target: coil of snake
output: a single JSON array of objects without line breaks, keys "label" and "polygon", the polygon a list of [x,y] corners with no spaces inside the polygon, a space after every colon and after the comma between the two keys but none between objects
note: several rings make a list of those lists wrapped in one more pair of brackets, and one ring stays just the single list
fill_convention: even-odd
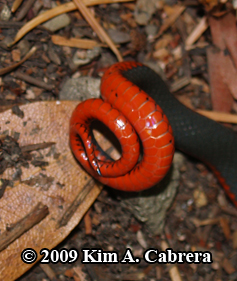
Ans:
[{"label": "coil of snake", "polygon": [[[70,122],[70,145],[75,156],[85,169],[89,173],[102,183],[119,190],[130,191],[139,191],[149,188],[159,182],[165,175],[171,166],[174,150],[174,144],[180,150],[206,163],[215,173],[233,203],[237,206],[237,135],[229,129],[211,120],[196,113],[182,105],[169,91],[162,79],[151,69],[137,62],[123,62],[114,64],[105,72],[101,82],[101,93],[102,99],[89,99],[79,104],[72,114]],[[95,119],[100,120],[113,132],[120,142],[122,153],[121,158],[115,161],[105,154],[96,142],[90,128],[91,122]],[[142,159],[138,161],[140,153],[140,142],[142,146]]]}]

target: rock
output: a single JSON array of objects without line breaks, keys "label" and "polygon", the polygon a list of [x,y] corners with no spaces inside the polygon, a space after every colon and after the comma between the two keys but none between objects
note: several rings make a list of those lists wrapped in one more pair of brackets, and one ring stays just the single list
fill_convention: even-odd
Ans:
[{"label": "rock", "polygon": [[156,0],[148,0],[150,1],[144,0],[138,0],[136,4],[134,16],[135,17],[135,21],[140,25],[147,25],[152,16],[155,12],[157,8],[156,7]]},{"label": "rock", "polygon": [[26,55],[29,51],[31,46],[29,42],[30,41],[28,41],[24,39],[22,39],[22,41],[21,39],[17,45],[21,53],[21,55],[22,57]]},{"label": "rock", "polygon": [[43,26],[52,32],[54,32],[63,28],[69,25],[71,21],[70,17],[66,14],[62,14],[58,16],[57,16],[43,24]]},{"label": "rock", "polygon": [[61,61],[59,56],[58,55],[54,50],[54,49],[50,47],[48,51],[48,55],[51,61],[57,65],[61,65]]},{"label": "rock", "polygon": [[109,29],[107,32],[108,34],[111,38],[115,44],[123,44],[131,41],[131,38],[129,34],[125,32],[120,31],[115,29]]},{"label": "rock", "polygon": [[147,25],[145,28],[146,34],[149,36],[155,36],[158,32],[158,28],[159,30],[158,26],[150,24],[151,25]]},{"label": "rock", "polygon": [[0,14],[0,20],[4,21],[8,21],[9,20],[11,16],[11,12],[9,8],[6,4],[4,4]]},{"label": "rock", "polygon": [[131,197],[123,198],[121,203],[125,208],[129,209],[136,218],[145,224],[145,225],[149,230],[152,235],[157,235],[162,233],[163,231],[167,211],[170,207],[175,197],[177,190],[179,186],[180,178],[180,173],[179,168],[183,165],[184,157],[181,153],[175,152],[174,158],[172,166],[170,170],[163,180],[155,186],[147,190],[138,193],[137,195],[135,194]]},{"label": "rock", "polygon": [[89,77],[81,77],[77,78],[69,78],[63,86],[59,94],[59,99],[62,100],[75,100],[82,101],[91,98],[98,98],[100,95],[100,79]]},{"label": "rock", "polygon": [[77,66],[84,65],[89,63],[94,59],[99,56],[101,52],[101,48],[97,47],[94,48],[90,50],[78,50],[74,55],[72,60],[74,65]]},{"label": "rock", "polygon": [[13,42],[13,38],[9,37],[11,36],[7,36],[2,40],[0,42],[0,47],[6,50],[9,50],[8,45],[12,43]]}]

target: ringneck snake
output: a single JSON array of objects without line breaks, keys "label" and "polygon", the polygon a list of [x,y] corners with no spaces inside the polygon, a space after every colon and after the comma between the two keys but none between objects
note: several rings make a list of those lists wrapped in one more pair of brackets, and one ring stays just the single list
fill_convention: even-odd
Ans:
[{"label": "ringneck snake", "polygon": [[[70,144],[74,155],[88,173],[105,185],[124,191],[140,191],[151,187],[158,183],[166,174],[171,166],[175,147],[180,150],[206,163],[214,172],[233,203],[237,206],[237,135],[231,130],[218,123],[198,114],[187,108],[172,95],[163,81],[153,70],[137,62],[121,62],[113,65],[104,73],[101,83],[101,93],[102,99],[89,99],[79,104],[72,114],[70,122]],[[120,159],[114,161],[102,150],[94,138],[91,128],[91,123],[96,119],[105,124],[115,135],[120,143],[122,151]],[[140,149],[142,158],[140,157]]]}]

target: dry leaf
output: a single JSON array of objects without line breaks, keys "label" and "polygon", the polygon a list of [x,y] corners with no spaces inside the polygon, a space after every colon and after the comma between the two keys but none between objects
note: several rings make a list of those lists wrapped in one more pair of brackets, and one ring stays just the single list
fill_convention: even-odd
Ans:
[{"label": "dry leaf", "polygon": [[233,104],[233,96],[232,96],[227,84],[225,83],[224,83],[220,68],[222,67],[221,63],[222,59],[220,56],[220,52],[216,52],[215,48],[212,47],[207,49],[208,71],[210,82],[211,94],[213,109],[217,111],[218,111],[230,112],[231,109]]},{"label": "dry leaf", "polygon": [[230,112],[231,108],[232,108],[234,99],[233,98],[236,94],[237,83],[236,82],[236,70],[232,61],[229,55],[224,52],[226,48],[226,43],[223,34],[222,19],[217,19],[213,17],[210,17],[209,20],[211,31],[213,44],[218,48],[211,47],[207,51],[208,67],[208,71],[210,79],[211,93],[213,109],[219,111]]},{"label": "dry leaf", "polygon": [[101,46],[102,45],[93,40],[87,39],[69,38],[68,40],[68,38],[57,35],[52,35],[51,38],[52,42],[55,44],[63,46],[67,46],[72,47],[86,49],[92,49],[95,47]]},{"label": "dry leaf", "polygon": [[[32,265],[21,262],[21,252],[26,248],[33,248],[38,254],[38,259],[43,257],[39,255],[39,251],[43,248],[51,249],[60,243],[72,230],[77,225],[88,209],[97,197],[101,190],[101,185],[94,183],[86,194],[84,186],[93,181],[80,167],[74,158],[69,147],[69,141],[68,136],[70,115],[78,103],[74,101],[64,101],[62,102],[39,102],[32,104],[24,105],[20,107],[24,114],[24,119],[12,114],[11,109],[0,114],[0,134],[7,130],[9,131],[10,135],[15,132],[20,132],[19,142],[20,146],[45,142],[55,142],[55,152],[50,155],[48,154],[50,148],[42,149],[41,152],[44,156],[44,160],[50,164],[43,169],[31,165],[28,169],[22,167],[22,171],[21,182],[16,182],[13,188],[7,187],[3,196],[0,200],[0,228],[1,234],[5,232],[7,226],[14,224],[19,221],[31,212],[34,207],[39,203],[47,206],[49,211],[48,215],[36,225],[13,242],[4,250],[0,254],[0,280],[8,281],[16,279],[29,269]],[[66,212],[72,207],[72,217],[65,221],[66,225],[57,229],[59,222]],[[9,167],[2,176],[2,178],[11,179],[14,169]],[[41,177],[50,179],[47,185],[39,183]],[[79,206],[74,202],[79,203],[80,196],[85,197]],[[55,153],[59,156],[54,158]]]},{"label": "dry leaf", "polygon": [[[221,18],[217,18],[211,17],[209,19],[211,29],[212,39],[215,46],[220,49],[219,53],[215,56],[218,58],[219,68],[220,73],[223,81],[227,86],[234,98],[237,98],[237,83],[236,81],[237,71],[233,62],[237,59],[236,52],[237,41],[236,30],[237,32],[236,25],[236,19],[228,14]],[[234,39],[228,39],[232,37]],[[229,55],[232,54],[232,57]],[[232,102],[233,105],[233,99]]]},{"label": "dry leaf", "polygon": [[226,14],[221,20],[221,23],[222,35],[224,38],[226,45],[235,65],[236,69],[237,67],[237,54],[236,50],[237,46],[237,36],[236,17],[231,13]]}]

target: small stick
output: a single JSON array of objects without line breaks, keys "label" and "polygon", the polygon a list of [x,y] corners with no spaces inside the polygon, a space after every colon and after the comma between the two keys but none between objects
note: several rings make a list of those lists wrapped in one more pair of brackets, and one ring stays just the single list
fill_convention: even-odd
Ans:
[{"label": "small stick", "polygon": [[186,47],[194,44],[198,39],[204,32],[208,27],[207,18],[205,17],[203,17],[191,33],[187,38],[185,44]]},{"label": "small stick", "polygon": [[211,111],[198,109],[196,112],[213,120],[218,122],[229,123],[237,124],[237,116],[236,114],[232,114],[223,112]]},{"label": "small stick", "polygon": [[34,53],[37,49],[36,47],[32,47],[32,49],[26,54],[24,58],[17,63],[7,67],[3,68],[0,69],[0,75],[3,75],[9,72],[10,72],[19,66],[23,63],[34,54]]},{"label": "small stick", "polygon": [[8,229],[0,235],[0,251],[1,251],[8,247],[9,245],[23,234],[29,230],[34,226],[44,219],[49,213],[48,207],[40,202],[34,208],[30,213],[23,218],[21,219],[10,227],[6,228]]},{"label": "small stick", "polygon": [[110,37],[105,31],[102,27],[97,21],[86,6],[82,0],[74,0],[74,2],[76,5],[78,9],[89,24],[96,33],[102,42],[106,42],[112,51],[113,51],[117,58],[119,62],[123,61],[122,55],[121,55],[119,51]]},{"label": "small stick", "polygon": [[50,280],[55,281],[60,280],[57,277],[55,272],[49,264],[40,264],[40,266],[41,268],[48,277]]},{"label": "small stick", "polygon": [[51,38],[52,42],[55,44],[63,46],[67,46],[72,47],[86,49],[92,49],[95,47],[103,45],[93,40],[88,39],[70,38],[68,40],[68,38],[57,35],[52,35]]},{"label": "small stick", "polygon": [[[169,270],[169,274],[172,281],[182,281],[182,279],[178,268],[177,265],[173,265]],[[164,240],[162,240],[161,243],[161,247],[162,251],[164,251],[168,248],[170,248],[170,247],[166,241]]]},{"label": "small stick", "polygon": [[92,179],[90,179],[84,187],[78,194],[72,203],[69,207],[65,212],[62,217],[58,222],[56,228],[57,229],[66,225],[71,218],[74,214],[78,207],[83,201],[93,188],[95,183],[96,182]]},{"label": "small stick", "polygon": [[[8,47],[10,47],[20,40],[24,35],[25,35],[31,30],[40,24],[44,22],[61,14],[65,13],[70,12],[77,9],[77,7],[74,2],[69,2],[64,4],[63,4],[49,10],[39,15],[28,22],[19,30],[15,37],[14,41],[10,43]],[[135,0],[87,0],[85,4],[87,6],[91,6],[104,3],[104,4],[122,2],[126,2],[133,1]]]},{"label": "small stick", "polygon": [[45,143],[40,143],[28,145],[22,146],[20,147],[22,152],[29,152],[33,151],[47,148],[55,144],[55,142],[47,142]]},{"label": "small stick", "polygon": [[190,83],[190,78],[188,77],[183,77],[179,79],[172,83],[171,88],[170,86],[170,90],[172,93],[177,91],[186,86]]},{"label": "small stick", "polygon": [[26,0],[28,1],[24,1],[24,3],[15,20],[17,21],[21,21],[26,15],[30,9],[33,5],[35,1],[36,0]]},{"label": "small stick", "polygon": [[50,85],[36,78],[30,76],[25,73],[18,71],[14,73],[14,77],[25,81],[29,83],[39,87],[47,90],[50,91],[54,88],[54,85]]},{"label": "small stick", "polygon": [[[0,21],[0,28],[3,29],[7,29],[12,28],[17,29],[22,27],[26,24],[24,22],[10,21]],[[50,34],[50,32],[46,27],[39,25],[35,27],[38,30],[48,31]]]}]

